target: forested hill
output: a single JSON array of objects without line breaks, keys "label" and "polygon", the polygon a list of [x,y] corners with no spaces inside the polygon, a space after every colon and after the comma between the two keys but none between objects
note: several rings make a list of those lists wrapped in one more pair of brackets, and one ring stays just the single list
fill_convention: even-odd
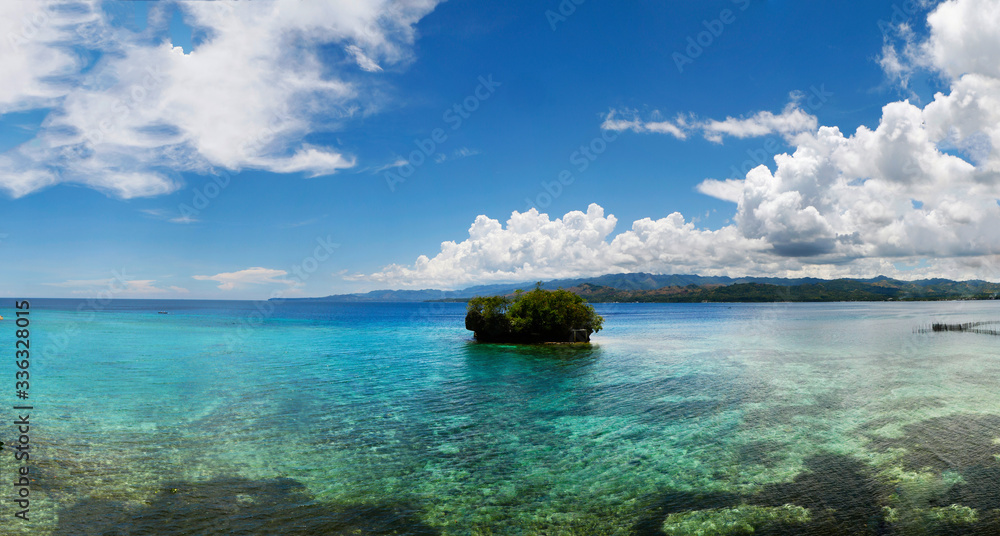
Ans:
[{"label": "forested hill", "polygon": [[[554,280],[542,283],[542,288],[552,290],[565,287],[593,302],[756,302],[781,301],[859,301],[970,299],[993,299],[1000,294],[1000,284],[976,280],[959,282],[945,279],[930,279],[914,281],[895,280],[882,276],[871,279],[849,279],[827,280],[812,278],[793,279],[753,277],[738,278],[674,274],[668,275],[629,273],[586,278]],[[517,289],[527,290],[535,286],[534,281],[515,284],[499,284],[476,286],[460,290],[380,290],[363,293],[337,295],[315,298],[283,299],[287,301],[336,302],[390,302],[465,301],[476,296],[513,294]]]},{"label": "forested hill", "polygon": [[977,281],[958,282],[945,280],[928,280],[917,282],[910,282],[887,279],[867,282],[863,281],[842,279],[795,285],[780,285],[761,283],[740,283],[729,285],[710,284],[706,285],[669,286],[650,290],[627,290],[585,283],[568,289],[591,302],[808,302],[834,301],[887,301],[976,299],[996,299],[1000,294],[1000,284]]}]

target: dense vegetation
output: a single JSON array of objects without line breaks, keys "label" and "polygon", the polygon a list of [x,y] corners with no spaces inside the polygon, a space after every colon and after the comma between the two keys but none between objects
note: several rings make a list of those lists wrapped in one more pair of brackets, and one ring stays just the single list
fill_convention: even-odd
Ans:
[{"label": "dense vegetation", "polygon": [[[928,279],[909,281],[896,280],[883,276],[866,279],[827,280],[812,278],[740,277],[684,275],[680,274],[660,275],[644,273],[626,273],[586,278],[555,280],[543,283],[543,289],[563,288],[582,295],[590,302],[676,301],[812,301],[996,299],[1000,294],[1000,284],[980,280],[958,281],[943,279]],[[336,302],[407,302],[420,301],[465,302],[476,296],[512,294],[520,285],[498,284],[472,287],[454,291],[432,290],[382,290],[359,294],[338,295],[321,298],[277,298],[282,300]],[[713,291],[724,286],[727,290]]]},{"label": "dense vegetation", "polygon": [[467,305],[466,328],[474,332],[476,339],[483,342],[508,342],[527,343],[550,342],[573,342],[581,339],[588,341],[591,334],[602,329],[603,319],[581,296],[562,289],[551,291],[541,289],[539,284],[534,290],[527,292],[517,291],[514,296],[493,296],[472,298]]},{"label": "dense vegetation", "polygon": [[726,285],[704,285],[672,286],[649,290],[626,290],[588,284],[568,289],[593,302],[787,302],[931,300],[980,299],[996,299],[1000,294],[1000,285],[980,281],[958,282],[944,280],[936,281],[909,282],[887,279],[869,282],[843,279],[791,286],[757,283],[745,283]]}]

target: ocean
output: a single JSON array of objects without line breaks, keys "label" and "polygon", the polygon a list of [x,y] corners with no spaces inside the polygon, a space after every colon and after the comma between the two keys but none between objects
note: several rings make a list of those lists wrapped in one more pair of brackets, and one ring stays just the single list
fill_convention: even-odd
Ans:
[{"label": "ocean", "polygon": [[[0,391],[4,405],[0,459],[0,533],[14,535],[235,534],[761,534],[1000,534],[1000,337],[968,333],[920,333],[930,323],[1000,320],[1000,302],[964,302],[771,304],[596,304],[605,326],[588,347],[477,344],[464,328],[464,304],[30,300],[30,387],[27,400],[15,397],[15,300],[0,301],[0,345],[6,349]],[[30,460],[15,459],[20,434],[14,421],[26,416],[16,406],[30,406]],[[23,467],[30,474],[29,505],[22,509],[15,484]]]}]

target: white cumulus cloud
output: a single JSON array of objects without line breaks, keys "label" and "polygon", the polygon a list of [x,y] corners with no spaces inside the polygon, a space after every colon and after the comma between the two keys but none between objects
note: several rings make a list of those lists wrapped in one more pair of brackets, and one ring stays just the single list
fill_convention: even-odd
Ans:
[{"label": "white cumulus cloud", "polygon": [[412,286],[428,285],[451,288],[482,281],[516,281],[597,275],[611,271],[695,271],[706,274],[728,273],[731,266],[746,264],[747,259],[758,257],[768,248],[764,241],[748,239],[731,227],[717,231],[699,230],[677,212],[659,220],[644,219],[634,222],[632,228],[611,238],[618,220],[596,204],[591,204],[586,212],[572,211],[554,220],[535,209],[522,213],[514,211],[505,225],[486,216],[479,215],[469,230],[469,238],[461,242],[442,242],[440,253],[433,257],[421,256],[411,266],[391,265],[376,273],[352,278],[395,285]]},{"label": "white cumulus cloud", "polygon": [[[142,33],[112,23],[100,2],[41,2],[14,0],[0,2],[0,20],[7,49],[0,56],[0,68],[5,82],[0,90],[0,113],[48,107],[49,114],[34,140],[10,151],[1,158],[0,186],[15,198],[59,182],[78,182],[119,198],[150,197],[178,189],[177,171],[205,172],[215,167],[231,169],[253,168],[279,173],[304,173],[312,178],[354,166],[354,159],[335,148],[306,145],[301,141],[308,133],[331,128],[360,111],[375,111],[380,107],[358,72],[378,73],[383,66],[409,62],[415,23],[434,8],[438,0],[375,0],[363,2],[306,2],[279,0],[152,3],[149,27]],[[206,37],[188,53],[164,40],[165,10],[180,9],[186,22]],[[342,45],[351,62],[339,64],[320,57],[321,48],[332,43]],[[80,59],[89,54],[98,56],[92,66]]]},{"label": "white cumulus cloud", "polygon": [[556,277],[570,271],[574,273],[600,269],[603,264],[602,249],[606,247],[605,240],[618,222],[613,216],[605,216],[601,206],[592,203],[586,212],[574,211],[554,220],[534,209],[524,213],[514,212],[504,226],[499,221],[480,215],[468,230],[469,239],[458,243],[452,241],[441,243],[441,252],[432,258],[420,256],[412,266],[393,265],[362,279],[397,284],[403,282],[408,285],[425,284],[452,286],[477,280],[506,280]]},{"label": "white cumulus cloud", "polygon": [[725,136],[746,137],[780,133],[794,148],[790,153],[776,155],[773,168],[761,164],[741,178],[703,180],[696,190],[737,205],[730,223],[717,230],[699,229],[678,212],[657,220],[647,218],[635,221],[630,229],[613,236],[616,220],[597,205],[553,221],[538,212],[514,213],[505,225],[480,215],[464,242],[446,242],[434,257],[422,256],[411,266],[392,265],[361,279],[406,286],[435,283],[449,288],[476,281],[503,280],[514,281],[640,271],[671,273],[837,277],[869,277],[880,274],[906,278],[933,277],[1000,279],[1000,63],[1000,0],[946,0],[928,14],[929,35],[920,43],[906,27],[899,30],[910,41],[903,50],[882,57],[887,77],[901,79],[917,68],[945,74],[949,88],[923,107],[906,100],[885,104],[877,128],[861,126],[846,134],[836,127],[819,126],[817,118],[800,109],[796,94],[781,113],[759,112],[740,118],[704,121],[689,115],[665,122],[655,112],[645,121],[635,111],[613,109],[603,118],[602,129],[646,133],[659,129],[682,141],[692,132],[716,142]]},{"label": "white cumulus cloud", "polygon": [[1000,48],[1000,3],[992,0],[949,0],[939,5],[928,17],[927,21],[931,31],[930,38],[920,48],[930,64],[953,78],[957,78],[965,74],[976,73],[1000,79],[1000,64],[997,60],[997,54]]}]

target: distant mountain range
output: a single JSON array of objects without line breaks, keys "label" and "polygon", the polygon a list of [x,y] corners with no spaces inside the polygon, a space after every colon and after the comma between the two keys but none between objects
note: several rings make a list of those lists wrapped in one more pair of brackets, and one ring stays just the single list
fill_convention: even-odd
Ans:
[{"label": "distant mountain range", "polygon": [[[589,278],[550,280],[541,284],[544,289],[563,288],[577,293],[592,302],[754,302],[777,301],[862,301],[972,299],[993,299],[1000,294],[1000,284],[977,280],[960,282],[944,279],[929,279],[913,281],[903,281],[881,276],[875,278],[826,280],[815,278],[785,278],[753,277],[733,278],[721,276],[661,275],[642,273],[622,273]],[[530,290],[536,285],[533,281],[517,284],[480,285],[453,291],[431,289],[417,290],[380,290],[363,293],[335,295],[316,298],[294,298],[286,301],[337,302],[393,302],[464,301],[475,296],[511,294],[519,289]]]}]

